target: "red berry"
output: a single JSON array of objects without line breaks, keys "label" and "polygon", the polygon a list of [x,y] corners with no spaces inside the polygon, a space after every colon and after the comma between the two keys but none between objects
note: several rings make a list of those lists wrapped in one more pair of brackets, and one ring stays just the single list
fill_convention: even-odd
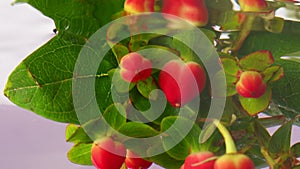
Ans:
[{"label": "red berry", "polygon": [[258,98],[262,96],[265,93],[267,86],[265,82],[263,82],[263,78],[259,72],[253,71],[245,71],[240,74],[240,78],[236,85],[236,89],[238,93],[242,96],[246,98]]},{"label": "red berry", "polygon": [[91,158],[94,166],[98,168],[99,169],[120,169],[120,168],[123,164],[125,160],[126,153],[126,149],[124,145],[122,143],[114,141],[112,138],[108,137],[100,140],[96,143],[94,143],[91,152]]},{"label": "red berry", "polygon": [[183,169],[214,169],[214,167],[215,159],[211,160],[210,160],[206,162],[204,161],[215,156],[212,152],[197,152],[199,153],[194,153],[189,155],[185,160],[183,167]]},{"label": "red berry", "polygon": [[167,14],[174,15],[183,19],[197,26],[203,26],[207,24],[208,20],[208,13],[207,9],[205,5],[205,1],[203,0],[164,0],[163,3],[162,12]]},{"label": "red berry", "polygon": [[176,107],[180,107],[193,99],[200,94],[200,92],[204,89],[206,82],[206,76],[204,71],[202,67],[198,64],[194,62],[190,62],[186,63],[180,60],[172,60],[165,64],[160,73],[159,78],[159,86],[164,92],[168,101],[172,106]]},{"label": "red berry", "polygon": [[152,162],[148,161],[145,160],[141,158],[137,155],[131,151],[130,152],[128,149],[127,154],[125,162],[127,167],[131,169],[148,169],[152,164]]},{"label": "red berry", "polygon": [[129,82],[136,82],[138,81],[147,79],[151,74],[152,72],[152,65],[151,61],[141,55],[137,53],[133,52],[126,55],[121,59],[120,64],[121,69],[120,72],[123,79]]},{"label": "red berry", "polygon": [[126,0],[124,6],[124,10],[129,14],[134,14],[146,12],[154,12],[154,10],[155,0]]},{"label": "red berry", "polygon": [[242,11],[247,12],[259,12],[265,10],[267,7],[267,2],[264,0],[238,0],[239,3]]},{"label": "red berry", "polygon": [[255,169],[255,166],[251,159],[247,156],[243,154],[225,154],[217,159],[214,166],[214,169]]}]

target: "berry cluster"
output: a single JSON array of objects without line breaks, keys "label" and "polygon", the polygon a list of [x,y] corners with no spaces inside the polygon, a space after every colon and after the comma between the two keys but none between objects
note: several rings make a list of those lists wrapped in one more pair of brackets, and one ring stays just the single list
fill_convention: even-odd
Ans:
[{"label": "berry cluster", "polygon": [[[168,101],[173,107],[180,107],[184,105],[199,95],[204,88],[206,83],[206,75],[204,69],[198,63],[190,61],[186,63],[179,59],[174,59],[176,60],[171,60],[164,65],[159,75],[158,84],[165,94]],[[120,69],[121,77],[126,81],[131,82],[135,82],[147,79],[151,74],[151,65],[152,65],[150,60],[135,52],[126,55],[121,59],[120,64]]]}]

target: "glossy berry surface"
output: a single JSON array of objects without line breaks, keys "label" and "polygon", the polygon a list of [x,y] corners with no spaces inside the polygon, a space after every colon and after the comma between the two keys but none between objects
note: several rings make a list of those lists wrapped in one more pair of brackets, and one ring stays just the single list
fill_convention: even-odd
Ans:
[{"label": "glossy berry surface", "polygon": [[185,63],[180,60],[171,60],[163,66],[159,76],[159,85],[165,94],[168,101],[173,107],[180,107],[193,99],[200,94],[200,92],[204,89],[206,82],[206,75],[204,70],[199,64],[195,62],[191,62]]},{"label": "glossy berry surface", "polygon": [[91,158],[94,166],[98,169],[120,169],[120,168],[123,164],[125,160],[126,153],[126,149],[124,145],[122,143],[114,141],[112,138],[107,137],[100,140],[93,144],[93,146],[91,152]]},{"label": "glossy berry surface", "polygon": [[152,72],[152,64],[150,60],[137,53],[133,52],[128,54],[123,57],[122,58],[120,62],[120,68],[121,68],[120,72],[121,76],[125,81],[130,82],[136,82],[138,81],[147,79],[151,74]]},{"label": "glossy berry surface", "polygon": [[217,159],[214,166],[214,169],[255,169],[255,166],[251,159],[247,156],[243,154],[225,154]]},{"label": "glossy berry surface", "polygon": [[208,13],[204,0],[164,0],[163,3],[162,12],[167,14],[174,15],[183,19],[195,25],[196,26],[203,26],[207,24],[208,20]]},{"label": "glossy berry surface", "polygon": [[128,168],[133,169],[148,169],[152,164],[152,162],[145,160],[142,158],[141,158],[137,155],[131,151],[128,150],[127,153],[125,163]]},{"label": "glossy berry surface", "polygon": [[236,85],[236,89],[239,95],[240,95],[246,98],[258,98],[262,96],[265,93],[267,86],[265,82],[263,82],[263,78],[261,74],[259,72],[253,71],[245,71],[240,74],[240,78]]},{"label": "glossy berry surface", "polygon": [[124,6],[124,10],[129,14],[136,14],[146,12],[154,12],[154,10],[155,0],[126,0]]},{"label": "glossy berry surface", "polygon": [[214,167],[215,159],[207,161],[204,161],[215,156],[212,152],[197,152],[199,153],[194,153],[189,155],[185,160],[184,165],[183,164],[182,169],[214,169]]}]

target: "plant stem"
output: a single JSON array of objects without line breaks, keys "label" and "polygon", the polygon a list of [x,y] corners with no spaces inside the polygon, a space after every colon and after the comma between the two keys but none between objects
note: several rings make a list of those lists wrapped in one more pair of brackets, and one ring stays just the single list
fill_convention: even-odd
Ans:
[{"label": "plant stem", "polygon": [[229,132],[223,124],[221,124],[221,122],[217,120],[214,120],[213,122],[216,126],[222,135],[224,139],[226,147],[226,154],[230,154],[237,153],[236,147],[231,135],[230,134]]},{"label": "plant stem", "polygon": [[265,147],[262,147],[261,150],[261,152],[267,161],[267,162],[270,167],[270,169],[273,169],[276,163],[271,157]]},{"label": "plant stem", "polygon": [[247,15],[246,19],[242,26],[241,31],[239,33],[238,38],[234,41],[230,50],[235,53],[236,52],[241,48],[243,43],[251,31],[252,25],[256,17],[254,14],[249,14],[251,15]]}]

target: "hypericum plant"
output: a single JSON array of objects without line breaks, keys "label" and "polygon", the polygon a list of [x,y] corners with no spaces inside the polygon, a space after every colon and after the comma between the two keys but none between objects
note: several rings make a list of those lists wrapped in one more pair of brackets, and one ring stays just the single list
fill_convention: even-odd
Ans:
[{"label": "hypericum plant", "polygon": [[[147,168],[152,162],[167,169],[200,168],[207,165],[211,168],[218,169],[227,166],[231,168],[258,168],[267,166],[272,169],[296,169],[300,167],[300,142],[291,146],[291,132],[293,124],[299,126],[300,106],[299,64],[300,34],[299,1],[281,0],[238,0],[234,5],[232,0],[91,0],[84,1],[71,0],[16,0],[16,3],[26,2],[54,21],[58,32],[51,40],[28,56],[10,75],[4,93],[13,103],[51,120],[69,124],[66,130],[66,140],[75,144],[68,154],[70,162],[82,165],[93,165],[98,168],[136,167]],[[192,26],[204,36],[199,37],[195,34],[188,34]],[[274,126],[280,126],[271,137],[267,129]],[[129,150],[138,154],[140,158],[131,158],[130,152],[126,154]],[[280,15],[280,9],[287,9],[287,15]],[[213,109],[209,108],[215,102],[220,103]],[[209,114],[212,109],[220,118]],[[156,138],[154,142],[146,142],[148,138]],[[150,12],[156,12],[162,14],[153,16]],[[220,130],[215,130],[213,123],[218,126]],[[226,93],[218,92],[226,89]],[[218,58],[213,61],[212,56]],[[268,116],[259,116],[263,113]],[[153,153],[162,150],[159,154]]]}]

